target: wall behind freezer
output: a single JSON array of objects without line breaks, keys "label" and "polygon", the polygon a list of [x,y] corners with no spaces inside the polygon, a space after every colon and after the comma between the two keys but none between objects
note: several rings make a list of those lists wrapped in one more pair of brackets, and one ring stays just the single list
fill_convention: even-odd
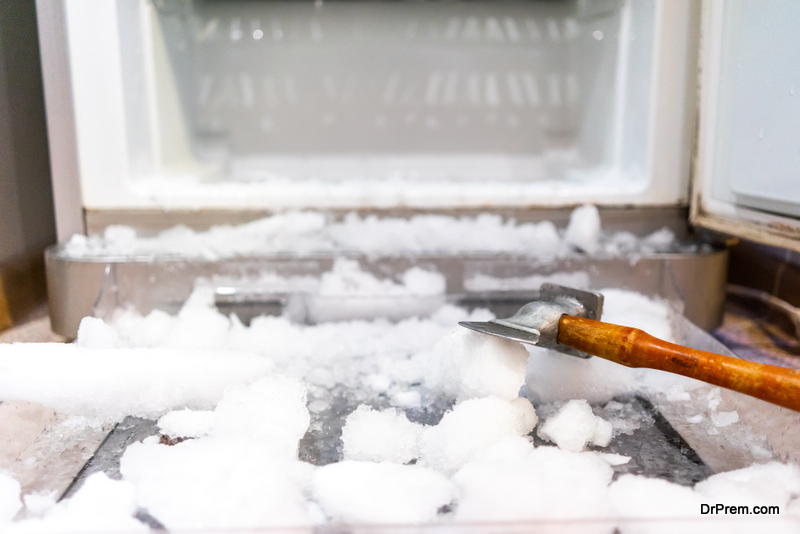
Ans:
[{"label": "wall behind freezer", "polygon": [[39,50],[34,0],[16,0],[12,1],[0,1],[0,330],[24,319],[40,304],[46,300],[44,279],[43,250],[55,241],[55,229]]}]

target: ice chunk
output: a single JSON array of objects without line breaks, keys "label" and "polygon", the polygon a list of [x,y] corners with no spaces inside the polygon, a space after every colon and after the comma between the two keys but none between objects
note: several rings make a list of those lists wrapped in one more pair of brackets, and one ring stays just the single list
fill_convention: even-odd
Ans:
[{"label": "ice chunk", "polygon": [[608,463],[591,453],[575,453],[544,446],[532,449],[522,457],[504,457],[500,455],[482,456],[467,464],[453,476],[453,480],[458,486],[460,497],[454,518],[459,521],[507,521],[591,517],[596,518],[608,515],[607,487],[611,480],[613,472]]},{"label": "ice chunk", "polygon": [[672,402],[677,402],[690,401],[691,397],[690,393],[683,388],[680,384],[675,384],[667,390],[665,397],[667,401]]},{"label": "ice chunk", "polygon": [[628,231],[620,231],[613,234],[605,244],[604,248],[604,252],[617,255],[627,254],[632,255],[639,251],[640,241],[636,235]]},{"label": "ice chunk", "polygon": [[528,436],[508,435],[493,444],[475,456],[475,460],[486,461],[512,461],[523,460],[530,454],[534,447],[532,441]]},{"label": "ice chunk", "polygon": [[527,366],[527,376],[525,384],[528,397],[538,403],[562,402],[577,398],[584,398],[593,403],[603,403],[618,395],[632,392],[642,387],[638,380],[641,370],[628,368],[598,357],[586,358],[579,358],[539,347],[529,347],[530,355]]},{"label": "ice chunk", "polygon": [[365,377],[365,382],[366,386],[370,388],[374,391],[379,393],[387,391],[391,385],[391,380],[388,376],[381,374],[370,374]]},{"label": "ice chunk", "polygon": [[712,388],[709,392],[707,396],[708,402],[708,408],[712,411],[716,411],[722,400],[721,395],[721,388]]},{"label": "ice chunk", "polygon": [[20,499],[20,493],[21,487],[18,481],[9,475],[0,471],[0,526],[7,522],[10,522],[17,513],[22,507],[22,502]]},{"label": "ice chunk", "polygon": [[610,423],[612,427],[612,437],[621,434],[631,435],[646,422],[648,424],[652,423],[652,416],[645,412],[640,411],[636,403],[624,403],[611,400],[601,407],[595,407],[594,413]]},{"label": "ice chunk", "polygon": [[245,383],[268,374],[275,365],[267,358],[240,353],[217,351],[119,348],[106,350],[84,348],[73,345],[53,344],[0,344],[0,399],[36,402],[66,413],[101,419],[108,422],[119,421],[128,415],[156,418],[174,408],[190,407],[201,409],[213,407],[222,396],[223,391],[231,385]]},{"label": "ice chunk", "polygon": [[566,403],[553,415],[548,418],[538,431],[539,436],[555,443],[559,448],[574,452],[580,452],[590,443],[600,446],[607,446],[611,440],[612,428],[610,423],[594,415],[587,401],[583,399],[576,399]]},{"label": "ice chunk", "polygon": [[28,519],[11,525],[8,532],[18,534],[40,532],[146,532],[150,529],[132,516],[136,510],[136,490],[130,482],[112,480],[104,473],[100,472],[89,476],[73,497],[57,504],[48,509],[43,518]]},{"label": "ice chunk", "polygon": [[133,251],[137,237],[136,230],[130,227],[122,225],[110,225],[103,231],[103,238],[112,248],[122,253],[129,253]]},{"label": "ice chunk", "polygon": [[213,431],[214,435],[241,439],[245,438],[259,441],[263,447],[269,447],[276,454],[286,458],[296,458],[298,443],[306,432],[310,422],[310,415],[307,406],[307,385],[297,380],[277,375],[263,378],[247,386],[237,385],[227,390],[214,411],[215,419]]},{"label": "ice chunk", "polygon": [[210,437],[181,442],[173,446],[161,445],[155,442],[135,443],[128,447],[121,460],[120,470],[125,480],[135,484],[138,491],[138,504],[171,530],[209,529],[240,529],[276,526],[287,526],[309,524],[308,509],[303,492],[307,486],[312,466],[296,461],[290,461],[274,457],[257,440]]},{"label": "ice chunk", "polygon": [[27,517],[41,517],[54,506],[56,505],[57,501],[58,493],[54,491],[53,492],[41,494],[42,493],[32,493],[24,496],[23,500]]},{"label": "ice chunk", "polygon": [[100,349],[111,349],[119,346],[119,336],[116,330],[101,319],[92,317],[84,317],[80,323],[77,335],[77,344],[82,347],[86,347]]},{"label": "ice chunk", "polygon": [[520,343],[510,340],[473,331],[458,326],[434,347],[429,357],[429,371],[426,381],[431,387],[439,387],[445,393],[461,400],[484,397],[489,395],[508,400],[518,397],[520,388],[524,382],[528,352]]},{"label": "ice chunk", "polygon": [[614,453],[596,453],[600,458],[611,466],[615,466],[624,465],[630,462],[631,457],[618,454]]},{"label": "ice chunk", "polygon": [[601,223],[598,209],[593,205],[585,205],[576,209],[571,213],[569,223],[566,230],[565,237],[565,241],[569,244],[580,250],[590,254],[596,253],[600,247]]},{"label": "ice chunk", "polygon": [[421,394],[417,391],[404,391],[393,394],[391,399],[392,405],[397,407],[418,408],[422,406]]},{"label": "ice chunk", "polygon": [[[124,517],[132,515],[136,509],[135,488],[130,484],[123,481],[112,480],[104,473],[96,473],[87,477],[81,489],[68,501],[68,507],[71,513],[83,515],[87,517],[93,515],[97,517],[110,516]],[[134,524],[133,520],[129,524]]]},{"label": "ice chunk", "polygon": [[364,318],[383,317],[398,319],[416,315],[428,315],[444,304],[445,278],[441,273],[414,267],[403,273],[401,283],[397,283],[389,278],[378,278],[373,274],[362,269],[358,261],[338,257],[334,262],[332,270],[322,274],[317,292],[308,298],[307,312],[312,320],[317,323],[364,317]]},{"label": "ice chunk", "polygon": [[[609,488],[609,496],[616,515],[633,518],[650,517],[697,517],[700,511],[700,505],[707,500],[695,493],[692,488],[672,483],[664,480],[628,474],[619,477]],[[676,525],[664,525],[662,529],[655,525],[648,525],[647,532],[673,532]],[[623,527],[623,532],[633,531],[640,532],[635,527],[627,528]]]},{"label": "ice chunk", "polygon": [[73,234],[70,238],[64,245],[64,253],[70,257],[79,258],[97,254],[109,254],[106,244],[96,238],[92,241],[86,236],[82,234]]},{"label": "ice chunk", "polygon": [[600,417],[596,417],[596,424],[594,433],[591,439],[592,444],[599,447],[606,447],[611,443],[613,428],[611,423],[605,420]]},{"label": "ice chunk", "polygon": [[446,280],[444,275],[440,273],[427,270],[417,267],[413,267],[402,274],[402,282],[408,292],[412,295],[420,296],[429,295],[437,295],[444,294],[446,289]]},{"label": "ice chunk", "polygon": [[215,299],[214,288],[199,286],[192,293],[190,297],[183,305],[178,315],[179,320],[174,325],[167,335],[162,346],[178,348],[199,349],[220,348],[225,346],[228,332],[231,326],[231,322],[229,318],[217,311],[214,305]]},{"label": "ice chunk", "polygon": [[168,413],[159,419],[157,424],[162,434],[175,438],[195,438],[207,435],[211,432],[216,422],[214,411],[182,409],[184,410],[174,410]]},{"label": "ice chunk", "polygon": [[422,463],[446,474],[453,473],[475,456],[507,436],[522,436],[528,434],[535,426],[537,418],[533,407],[527,399],[518,398],[513,401],[508,401],[495,397],[467,400],[455,406],[452,411],[446,413],[438,425],[425,429],[420,442]]},{"label": "ice chunk", "polygon": [[666,227],[664,227],[646,236],[642,241],[641,246],[642,252],[669,252],[674,246],[676,242],[676,237],[673,231]]},{"label": "ice chunk", "polygon": [[[596,357],[581,359],[537,347],[530,347],[531,356],[528,362],[526,384],[528,397],[539,403],[548,403],[583,398],[593,404],[604,403],[616,396],[643,390],[647,391],[689,390],[698,387],[701,383],[684,377],[649,369],[632,369]],[[637,293],[613,288],[599,290],[605,296],[602,320],[608,322],[641,329],[653,336],[669,341],[675,341],[670,322],[670,310],[667,304],[661,300],[649,298]]]},{"label": "ice chunk", "polygon": [[402,275],[402,284],[398,284],[389,279],[380,279],[368,272],[362,270],[358,261],[344,258],[336,258],[331,271],[325,273],[321,276],[318,294],[324,296],[368,296],[372,297],[389,296],[415,296],[440,295],[445,292],[445,277],[441,273],[425,270],[414,266]]},{"label": "ice chunk", "polygon": [[772,462],[762,465],[755,465],[738,470],[715,474],[695,486],[695,490],[706,499],[706,502],[721,503],[728,505],[776,505],[783,508],[793,496],[800,494],[800,467],[794,464],[784,464],[776,462]]},{"label": "ice chunk", "polygon": [[728,426],[739,421],[739,415],[737,411],[731,411],[727,412],[712,412],[710,416],[713,423],[716,427],[723,427]]},{"label": "ice chunk", "polygon": [[[432,390],[428,369],[431,347],[453,328],[458,320],[482,320],[493,317],[484,310],[468,313],[462,309],[451,306],[446,306],[429,319],[411,318],[394,323],[382,320],[325,323],[312,326],[298,325],[283,317],[262,317],[254,319],[249,327],[237,326],[230,331],[228,345],[233,348],[261,353],[276,361],[285,374],[304,379],[312,385],[327,388],[339,385],[371,396],[386,393],[390,398],[397,393],[415,391],[410,384],[416,384],[426,390]],[[410,403],[414,399],[404,399]]]},{"label": "ice chunk", "polygon": [[140,347],[157,347],[162,345],[179,319],[160,310],[154,310],[144,317],[132,310],[117,310],[114,314],[112,323],[118,332],[120,337],[127,346]]},{"label": "ice chunk", "polygon": [[432,521],[441,507],[450,504],[454,497],[453,486],[443,475],[416,465],[410,466],[387,463],[345,461],[318,468],[312,476],[313,494],[331,520],[346,523],[393,523],[414,524]]},{"label": "ice chunk", "polygon": [[423,429],[422,425],[410,422],[405,415],[392,408],[382,411],[376,411],[365,405],[361,406],[347,417],[345,425],[342,430],[343,453],[345,460],[361,460],[377,462],[387,461],[397,463],[406,463],[419,456],[419,442]]}]

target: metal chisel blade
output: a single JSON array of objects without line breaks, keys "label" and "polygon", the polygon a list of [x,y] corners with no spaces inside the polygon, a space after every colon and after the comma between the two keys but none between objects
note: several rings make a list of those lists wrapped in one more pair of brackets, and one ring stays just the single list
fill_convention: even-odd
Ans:
[{"label": "metal chisel blade", "polygon": [[499,324],[495,322],[459,322],[461,326],[483,333],[498,336],[528,344],[537,345],[539,341],[539,334],[534,331],[529,331]]}]

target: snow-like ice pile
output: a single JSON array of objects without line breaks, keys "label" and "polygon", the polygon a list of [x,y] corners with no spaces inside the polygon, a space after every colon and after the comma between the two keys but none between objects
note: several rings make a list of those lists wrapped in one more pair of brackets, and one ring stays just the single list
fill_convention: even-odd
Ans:
[{"label": "snow-like ice pile", "polygon": [[362,269],[358,261],[338,258],[334,262],[331,270],[322,274],[317,287],[311,290],[305,306],[308,320],[315,323],[357,318],[385,317],[392,319],[429,314],[437,309],[444,303],[446,280],[443,274],[413,266],[400,275],[400,280],[396,282],[390,279],[380,278]]},{"label": "snow-like ice pile", "polygon": [[601,223],[599,213],[595,206],[587,205],[575,209],[571,214],[570,219],[570,223],[567,228],[564,239],[568,244],[580,250],[590,254],[595,254],[598,250],[600,246]]},{"label": "snow-like ice pile", "polygon": [[65,413],[83,416],[97,423],[119,421],[127,415],[158,417],[171,407],[182,406],[213,408],[227,388],[269,374],[275,364],[268,359],[243,352],[155,348],[151,349],[135,348],[102,349],[52,343],[42,344],[0,344],[0,399],[38,402]]},{"label": "snow-like ice pile", "polygon": [[412,267],[402,274],[400,283],[396,283],[389,279],[380,279],[373,275],[364,272],[357,261],[338,258],[334,263],[331,271],[322,274],[319,287],[316,293],[321,296],[376,297],[396,297],[440,295],[445,292],[446,281],[444,275],[417,267]]},{"label": "snow-like ice pile", "polygon": [[307,430],[310,421],[306,397],[306,386],[300,381],[277,375],[229,388],[212,412],[201,412],[202,417],[195,418],[190,410],[173,411],[158,422],[162,430],[176,437],[186,437],[191,434],[203,436],[166,447],[155,436],[129,446],[121,460],[120,471],[124,478],[136,485],[139,505],[170,529],[203,528],[250,528],[258,526],[283,526],[309,523],[310,510],[303,493],[313,467],[297,459],[298,443]]},{"label": "snow-like ice pile", "polygon": [[526,440],[509,438],[496,444],[456,473],[453,478],[462,494],[456,514],[457,519],[468,521],[494,521],[523,520],[535,518],[557,519],[572,518],[601,518],[613,514],[608,502],[607,492],[613,473],[612,468],[597,455],[590,453],[575,453],[552,447],[534,447]]},{"label": "snow-like ice pile", "polygon": [[530,433],[536,425],[538,419],[533,407],[527,399],[519,398],[509,401],[490,396],[483,398],[476,398],[464,401],[456,405],[452,410],[445,414],[440,423],[425,430],[420,441],[420,449],[422,464],[451,475],[493,444],[508,436],[524,436]]},{"label": "snow-like ice pile", "polygon": [[21,508],[23,504],[20,498],[20,493],[21,487],[18,481],[0,471],[0,526],[7,522],[10,522]]},{"label": "snow-like ice pile", "polygon": [[502,338],[484,335],[468,329],[456,329],[433,347],[429,362],[435,362],[435,366],[430,364],[424,380],[431,386],[458,400],[475,398],[489,394],[505,400],[513,400],[519,396],[519,391],[524,383],[524,371],[528,358],[528,351],[520,343]]},{"label": "snow-like ice pile", "polygon": [[133,517],[137,509],[137,488],[128,481],[111,480],[103,473],[95,473],[86,479],[80,490],[71,498],[56,504],[53,499],[37,510],[32,510],[27,495],[25,501],[29,519],[19,522],[4,525],[0,517],[0,531],[18,534],[47,533],[111,532],[132,533],[149,531],[146,525]]},{"label": "snow-like ice pile", "polygon": [[539,428],[538,435],[556,444],[559,448],[574,452],[582,452],[589,443],[601,447],[609,446],[612,436],[612,425],[607,421],[595,415],[587,401],[583,399],[574,399],[564,405]]},{"label": "snow-like ice pile", "polygon": [[312,294],[324,297],[368,297],[372,299],[386,297],[394,298],[435,296],[444,294],[446,286],[445,277],[441,273],[413,266],[401,274],[397,282],[391,279],[378,277],[362,268],[357,260],[338,257],[333,262],[331,269],[323,273],[319,277],[308,275],[298,275],[282,276],[273,272],[261,272],[258,277],[250,279],[244,278],[229,279],[222,277],[213,278],[210,285],[224,289],[226,282],[255,292],[270,293],[301,293]]},{"label": "snow-like ice pile", "polygon": [[239,226],[217,226],[199,233],[184,226],[178,226],[151,237],[138,236],[133,228],[122,226],[109,226],[102,236],[75,236],[65,245],[66,256],[78,258],[96,256],[172,256],[211,259],[290,253],[297,255],[324,252],[350,252],[374,255],[389,255],[432,252],[458,254],[480,252],[512,253],[546,259],[572,254],[577,252],[608,255],[670,251],[679,246],[672,232],[665,228],[641,239],[628,232],[607,235],[602,232],[598,209],[588,204],[575,210],[566,229],[560,231],[549,221],[534,223],[520,223],[491,214],[459,218],[441,215],[418,215],[408,219],[372,216],[360,217],[352,212],[338,222],[319,212],[295,211],[275,215]]},{"label": "snow-like ice pile", "polygon": [[[564,358],[562,354],[538,347],[530,347],[531,357],[528,361],[528,373],[526,384],[528,397],[538,403],[545,403],[582,398],[593,404],[607,402],[615,396],[644,388],[653,388],[660,391],[671,390],[676,395],[685,390],[697,387],[699,383],[682,377],[648,369],[630,369],[599,358]],[[675,342],[669,320],[670,310],[663,302],[650,299],[640,294],[613,288],[599,290],[605,297],[602,317],[603,321],[639,328],[658,338]]]},{"label": "snow-like ice pile", "polygon": [[386,462],[378,463],[347,460],[325,466],[316,470],[312,477],[312,493],[332,521],[355,524],[397,523],[404,524],[425,523],[435,520],[439,509],[450,504],[455,497],[455,486],[443,475],[435,471],[414,465],[405,465]]},{"label": "snow-like ice pile", "polygon": [[[144,511],[171,530],[279,527],[337,522],[366,523],[410,523],[634,517],[645,516],[698,517],[699,503],[763,503],[787,510],[800,509],[800,468],[773,463],[715,475],[692,488],[626,474],[613,482],[613,467],[627,459],[601,452],[626,421],[614,394],[640,390],[671,391],[692,387],[692,382],[653,371],[626,369],[595,358],[583,360],[531,348],[530,352],[518,344],[455,327],[457,320],[489,320],[491,313],[444,306],[432,315],[393,322],[381,319],[300,326],[283,317],[260,317],[247,326],[216,311],[207,289],[199,289],[175,317],[156,311],[144,317],[132,310],[119,310],[109,324],[87,318],[74,345],[0,345],[0,399],[26,399],[97,421],[117,421],[129,413],[158,419],[159,429],[173,445],[163,444],[157,435],[129,446],[122,456],[119,482],[94,474],[74,496],[57,504],[51,499],[25,495],[21,511],[20,484],[0,472],[0,530],[12,532],[63,531],[134,531],[146,528],[137,518]],[[607,319],[643,328],[658,336],[671,339],[667,305],[629,292],[605,290]],[[303,447],[320,451],[327,446],[339,462],[316,465],[301,460]],[[532,432],[556,444],[534,447]],[[520,389],[540,403],[539,414]],[[340,441],[330,428],[342,424]]]}]

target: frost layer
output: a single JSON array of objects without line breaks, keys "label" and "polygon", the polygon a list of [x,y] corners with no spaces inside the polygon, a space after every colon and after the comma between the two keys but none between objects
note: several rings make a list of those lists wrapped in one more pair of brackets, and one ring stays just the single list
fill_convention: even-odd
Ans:
[{"label": "frost layer", "polygon": [[524,223],[487,213],[472,217],[453,217],[441,215],[417,215],[407,219],[371,216],[360,217],[352,212],[338,222],[318,212],[293,211],[268,217],[238,226],[216,226],[204,232],[196,232],[184,226],[178,226],[162,232],[157,237],[139,237],[131,227],[109,226],[102,236],[73,236],[65,247],[66,255],[74,257],[107,256],[150,256],[157,255],[212,259],[287,253],[298,255],[322,252],[356,252],[386,255],[433,252],[459,254],[471,252],[489,252],[512,253],[549,259],[574,253],[576,249],[583,252],[609,254],[669,251],[678,246],[671,231],[663,229],[641,240],[626,231],[608,236],[602,235],[597,209],[593,206],[583,206],[574,211],[565,237],[561,237],[552,222]]}]

